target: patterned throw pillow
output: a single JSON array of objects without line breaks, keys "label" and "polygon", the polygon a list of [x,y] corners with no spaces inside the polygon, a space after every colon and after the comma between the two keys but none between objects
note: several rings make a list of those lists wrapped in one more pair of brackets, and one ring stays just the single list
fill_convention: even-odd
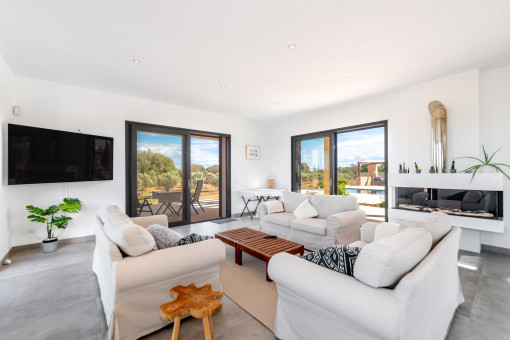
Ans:
[{"label": "patterned throw pillow", "polygon": [[213,237],[211,236],[203,236],[193,233],[192,233],[180,239],[178,243],[179,246],[182,245],[194,243],[211,239],[213,239]]},{"label": "patterned throw pillow", "polygon": [[348,275],[353,276],[354,274],[354,265],[357,257],[361,250],[361,248],[344,245],[339,245],[337,246],[331,246],[322,248],[316,251],[300,256],[301,258],[329,269]]}]

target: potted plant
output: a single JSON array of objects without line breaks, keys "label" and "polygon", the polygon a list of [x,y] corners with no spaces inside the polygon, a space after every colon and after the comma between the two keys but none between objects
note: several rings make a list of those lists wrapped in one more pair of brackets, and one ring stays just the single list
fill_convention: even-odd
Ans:
[{"label": "potted plant", "polygon": [[402,166],[402,164],[399,164],[399,173],[403,173],[404,172]]},{"label": "potted plant", "polygon": [[476,160],[480,163],[463,170],[460,172],[473,173],[471,180],[472,181],[475,175],[479,170],[483,173],[485,169],[488,173],[491,170],[495,172],[501,172],[505,177],[510,178],[502,169],[503,166],[510,167],[510,165],[505,164],[501,163],[490,163],[495,155],[501,148],[501,147],[496,150],[493,154],[489,156],[485,149],[483,145],[482,146],[484,156],[483,160],[475,157],[463,156],[465,157],[456,157],[459,158],[467,158]]},{"label": "potted plant", "polygon": [[436,171],[434,167],[435,166],[431,166],[429,172],[432,173],[436,173]]},{"label": "potted plant", "polygon": [[44,223],[46,226],[47,238],[43,239],[42,244],[43,252],[52,252],[57,250],[58,246],[58,237],[55,236],[56,228],[65,230],[72,219],[73,218],[65,215],[55,216],[58,212],[71,213],[78,213],[82,207],[80,200],[76,198],[64,198],[62,203],[58,205],[52,205],[46,209],[42,209],[31,205],[25,207],[30,214],[27,218],[31,221],[34,222]]},{"label": "potted plant", "polygon": [[455,160],[453,160],[451,165],[450,172],[451,173],[456,173],[455,164]]},{"label": "potted plant", "polygon": [[421,173],[421,168],[420,170],[416,162],[415,163],[415,167],[416,173],[419,173],[417,174]]}]

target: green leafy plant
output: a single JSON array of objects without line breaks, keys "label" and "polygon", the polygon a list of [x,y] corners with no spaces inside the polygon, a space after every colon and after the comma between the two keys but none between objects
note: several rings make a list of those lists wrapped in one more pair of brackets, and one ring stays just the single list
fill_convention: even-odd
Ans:
[{"label": "green leafy plant", "polygon": [[47,239],[51,239],[55,238],[54,233],[56,229],[66,229],[69,223],[73,218],[65,215],[55,216],[58,212],[71,213],[78,213],[82,207],[80,200],[76,198],[64,198],[62,203],[58,205],[53,205],[45,209],[40,208],[30,205],[26,206],[27,211],[32,214],[26,217],[31,221],[34,222],[44,223],[46,225]]},{"label": "green leafy plant", "polygon": [[399,170],[402,171],[403,169],[402,168],[402,164],[399,164]]},{"label": "green leafy plant", "polygon": [[419,168],[416,162],[414,163],[415,165],[415,169],[418,170]]},{"label": "green leafy plant", "polygon": [[430,170],[434,170],[434,166],[432,166],[431,165]]},{"label": "green leafy plant", "polygon": [[340,177],[337,181],[337,195],[350,195],[347,191],[345,187],[348,182],[347,180],[342,178],[341,180]]},{"label": "green leafy plant", "polygon": [[454,170],[455,168],[455,160],[453,160],[451,165],[451,169]]},{"label": "green leafy plant", "polygon": [[472,173],[471,182],[475,175],[481,168],[486,166],[491,167],[495,169],[500,172],[510,180],[510,177],[503,171],[501,167],[505,166],[506,167],[510,167],[510,165],[505,164],[501,163],[490,163],[495,155],[502,147],[498,148],[493,154],[489,156],[485,149],[483,145],[482,146],[484,157],[481,159],[474,157],[466,156],[462,157],[458,157],[455,159],[460,158],[473,159],[481,163],[472,166],[460,172]]}]

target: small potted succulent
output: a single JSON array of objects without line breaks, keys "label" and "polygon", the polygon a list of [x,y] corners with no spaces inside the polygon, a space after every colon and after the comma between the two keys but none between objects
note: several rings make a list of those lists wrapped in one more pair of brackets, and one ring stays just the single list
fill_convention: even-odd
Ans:
[{"label": "small potted succulent", "polygon": [[43,239],[42,244],[42,248],[44,253],[56,251],[58,247],[58,237],[54,235],[57,228],[65,230],[72,219],[73,218],[65,215],[55,216],[58,212],[71,213],[78,213],[82,207],[80,200],[76,198],[64,198],[62,203],[58,205],[53,205],[45,209],[40,208],[30,205],[26,206],[27,211],[32,214],[26,217],[31,221],[34,222],[44,223],[46,226],[47,238]]},{"label": "small potted succulent", "polygon": [[404,171],[402,165],[403,164],[399,164],[399,173],[403,173]]},{"label": "small potted succulent", "polygon": [[453,160],[451,165],[450,172],[451,173],[456,173],[455,164],[455,160]]},{"label": "small potted succulent", "polygon": [[415,163],[415,167],[416,173],[419,173],[417,174],[421,173],[421,168],[420,170],[416,162]]},{"label": "small potted succulent", "polygon": [[436,173],[436,168],[435,170],[434,166],[431,166],[429,172],[432,173]]}]

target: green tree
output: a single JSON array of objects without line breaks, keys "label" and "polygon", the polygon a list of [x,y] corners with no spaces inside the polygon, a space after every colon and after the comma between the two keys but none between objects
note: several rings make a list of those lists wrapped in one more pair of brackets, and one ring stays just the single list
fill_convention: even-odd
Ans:
[{"label": "green tree", "polygon": [[339,178],[337,182],[337,194],[340,195],[350,195],[347,191],[345,187],[346,186],[348,182],[346,179],[340,178]]},{"label": "green tree", "polygon": [[158,185],[170,188],[174,188],[180,181],[181,179],[177,172],[165,172],[167,173],[160,174],[158,180]]},{"label": "green tree", "polygon": [[192,190],[194,189],[196,185],[199,180],[205,180],[204,175],[202,172],[191,172],[191,184]]},{"label": "green tree", "polygon": [[209,173],[218,174],[219,174],[219,165],[215,164],[211,166],[206,169]]},{"label": "green tree", "polygon": [[212,172],[208,172],[206,177],[205,179],[205,183],[208,184],[215,186],[218,186],[219,182],[219,175]]},{"label": "green tree", "polygon": [[170,158],[160,153],[155,153],[150,150],[137,153],[137,185],[139,189],[161,186],[169,187],[172,188],[179,183],[181,178],[180,171],[175,165],[174,161]]}]

